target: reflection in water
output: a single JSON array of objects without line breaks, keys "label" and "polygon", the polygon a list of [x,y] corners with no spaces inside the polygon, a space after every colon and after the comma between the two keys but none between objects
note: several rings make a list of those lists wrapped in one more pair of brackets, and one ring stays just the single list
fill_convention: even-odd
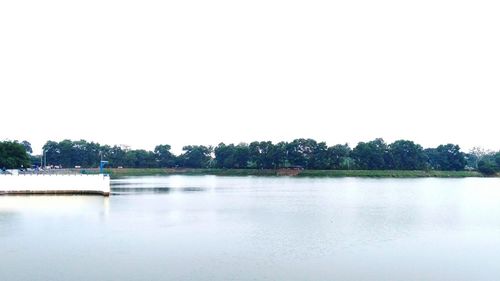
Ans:
[{"label": "reflection in water", "polygon": [[148,177],[129,177],[131,178],[113,180],[111,183],[112,187],[116,186],[119,187],[150,188],[155,187],[166,187],[175,189],[190,188],[204,188],[208,189],[217,187],[218,189],[220,186],[220,177],[212,176],[181,176],[173,175],[175,176],[161,177],[156,176]]},{"label": "reflection in water", "polygon": [[129,195],[133,194],[146,193],[158,193],[181,192],[198,192],[205,191],[207,190],[203,188],[189,187],[180,188],[160,187],[134,187],[133,185],[130,187],[125,187],[122,185],[118,186],[113,186],[111,189],[113,195],[123,195],[127,194]]},{"label": "reflection in water", "polygon": [[173,176],[131,178],[112,181],[112,197],[90,196],[0,196],[0,280],[149,280],[369,280],[494,280],[500,273],[497,262],[500,258],[500,179],[335,179],[313,178]]},{"label": "reflection in water", "polygon": [[87,213],[99,213],[104,214],[109,213],[109,198],[104,196],[80,195],[5,195],[0,197],[0,214],[4,213],[50,215],[55,214],[56,216],[61,214],[65,215]]},{"label": "reflection in water", "polygon": [[111,188],[112,195],[130,194],[143,193],[168,193],[172,191],[172,188],[166,187],[122,187],[124,186],[117,187],[115,186]]},{"label": "reflection in water", "polygon": [[114,195],[126,195],[142,193],[159,193],[182,192],[195,192],[206,191],[215,187],[216,179],[214,176],[197,176],[193,177],[177,176],[171,176],[169,177],[150,177],[132,178],[113,180],[111,183],[111,190]]},{"label": "reflection in water", "polygon": [[18,214],[14,212],[0,210],[0,240],[2,236],[6,236],[15,231],[14,229],[15,225],[19,220]]}]

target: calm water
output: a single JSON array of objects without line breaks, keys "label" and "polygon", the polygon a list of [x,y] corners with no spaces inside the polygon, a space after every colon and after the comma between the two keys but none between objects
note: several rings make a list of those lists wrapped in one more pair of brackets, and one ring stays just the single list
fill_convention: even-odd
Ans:
[{"label": "calm water", "polygon": [[115,280],[119,281],[136,280],[146,281],[165,280],[454,280],[498,280],[500,273],[500,179],[328,179],[186,176],[130,178],[113,182],[113,196],[106,198],[95,196],[0,196],[0,280],[12,281],[23,280]]}]

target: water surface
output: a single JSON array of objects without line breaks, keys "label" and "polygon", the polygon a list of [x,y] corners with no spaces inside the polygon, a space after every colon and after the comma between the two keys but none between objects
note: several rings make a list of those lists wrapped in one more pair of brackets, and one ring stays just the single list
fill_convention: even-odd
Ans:
[{"label": "water surface", "polygon": [[112,181],[112,197],[88,196],[0,196],[0,280],[121,280],[372,280],[497,280],[500,273],[500,180],[475,178],[457,179],[384,179],[182,176],[138,177]]}]

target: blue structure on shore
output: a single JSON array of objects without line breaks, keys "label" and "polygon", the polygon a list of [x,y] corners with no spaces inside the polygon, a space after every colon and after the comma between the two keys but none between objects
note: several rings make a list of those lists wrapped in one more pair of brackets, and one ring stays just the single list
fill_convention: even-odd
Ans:
[{"label": "blue structure on shore", "polygon": [[99,169],[99,173],[102,174],[104,173],[104,167],[107,163],[108,165],[108,161],[105,161],[101,160],[100,163]]}]

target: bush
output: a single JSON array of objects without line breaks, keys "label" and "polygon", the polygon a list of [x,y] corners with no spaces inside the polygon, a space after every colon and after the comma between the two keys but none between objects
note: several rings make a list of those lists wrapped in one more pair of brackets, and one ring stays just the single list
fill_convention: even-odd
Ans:
[{"label": "bush", "polygon": [[496,173],[497,167],[494,162],[482,160],[478,162],[478,170],[483,174],[489,176],[493,175]]}]

